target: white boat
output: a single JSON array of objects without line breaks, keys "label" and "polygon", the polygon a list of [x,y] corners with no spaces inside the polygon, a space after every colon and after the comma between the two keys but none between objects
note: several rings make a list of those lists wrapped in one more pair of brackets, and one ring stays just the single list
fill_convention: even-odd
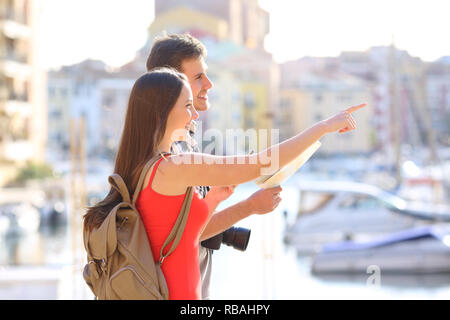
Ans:
[{"label": "white boat", "polygon": [[345,273],[366,274],[371,268],[375,267],[383,274],[450,274],[450,226],[440,226],[428,226],[409,229],[387,235],[371,241],[348,241],[333,243],[323,246],[322,251],[314,256],[311,271],[316,274],[341,274]]},{"label": "white boat", "polygon": [[295,223],[286,229],[285,238],[286,242],[296,247],[300,254],[310,254],[320,252],[324,244],[329,243],[349,240],[360,241],[369,241],[381,236],[419,226],[434,224],[450,221],[450,207],[443,205],[438,205],[410,202],[372,185],[345,181],[299,181],[295,185],[302,194],[311,193],[322,194],[325,200],[320,203],[312,212],[301,214]]}]

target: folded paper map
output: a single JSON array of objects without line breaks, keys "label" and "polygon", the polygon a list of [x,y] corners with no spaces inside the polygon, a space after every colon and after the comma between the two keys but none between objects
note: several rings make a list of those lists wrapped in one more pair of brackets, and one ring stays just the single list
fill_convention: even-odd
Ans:
[{"label": "folded paper map", "polygon": [[281,184],[281,182],[285,181],[297,171],[315,152],[322,144],[318,141],[314,143],[298,156],[293,160],[280,169],[272,175],[267,175],[261,176],[254,181],[259,187],[265,189],[274,187]]}]

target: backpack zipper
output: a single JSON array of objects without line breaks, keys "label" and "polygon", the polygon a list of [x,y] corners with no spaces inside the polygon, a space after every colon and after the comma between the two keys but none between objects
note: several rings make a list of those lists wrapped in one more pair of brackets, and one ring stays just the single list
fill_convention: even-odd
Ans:
[{"label": "backpack zipper", "polygon": [[144,286],[145,286],[145,282],[142,278],[136,271],[135,269],[129,266],[121,268],[114,273],[110,278],[110,282],[111,281],[121,273],[122,271],[129,270],[134,273],[134,274],[140,283]]}]

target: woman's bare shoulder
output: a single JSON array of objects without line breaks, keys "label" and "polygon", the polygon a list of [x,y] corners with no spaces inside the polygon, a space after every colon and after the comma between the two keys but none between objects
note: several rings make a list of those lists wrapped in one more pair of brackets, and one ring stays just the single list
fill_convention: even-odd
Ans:
[{"label": "woman's bare shoulder", "polygon": [[[186,187],[181,184],[179,180],[175,177],[169,174],[171,171],[171,165],[169,160],[167,156],[165,157],[168,160],[162,159],[155,171],[150,187],[158,193],[165,195],[177,195],[185,193]],[[144,188],[148,186],[150,182],[152,172],[150,169],[146,176],[144,182]]]}]

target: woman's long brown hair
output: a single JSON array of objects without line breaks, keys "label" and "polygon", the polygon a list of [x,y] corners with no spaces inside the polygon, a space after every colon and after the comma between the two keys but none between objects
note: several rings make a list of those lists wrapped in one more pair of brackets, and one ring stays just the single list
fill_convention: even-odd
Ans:
[{"label": "woman's long brown hair", "polygon": [[[116,156],[114,172],[120,175],[124,181],[131,195],[135,189],[142,169],[146,162],[156,154],[156,149],[164,135],[168,117],[178,98],[182,89],[183,82],[187,80],[185,76],[170,68],[157,68],[143,75],[136,81],[131,91],[123,130],[120,145]],[[84,229],[91,230],[99,227],[111,210],[122,201],[122,197],[114,188],[110,188],[108,195],[101,201],[95,205],[87,208],[87,212],[84,216]]]}]

